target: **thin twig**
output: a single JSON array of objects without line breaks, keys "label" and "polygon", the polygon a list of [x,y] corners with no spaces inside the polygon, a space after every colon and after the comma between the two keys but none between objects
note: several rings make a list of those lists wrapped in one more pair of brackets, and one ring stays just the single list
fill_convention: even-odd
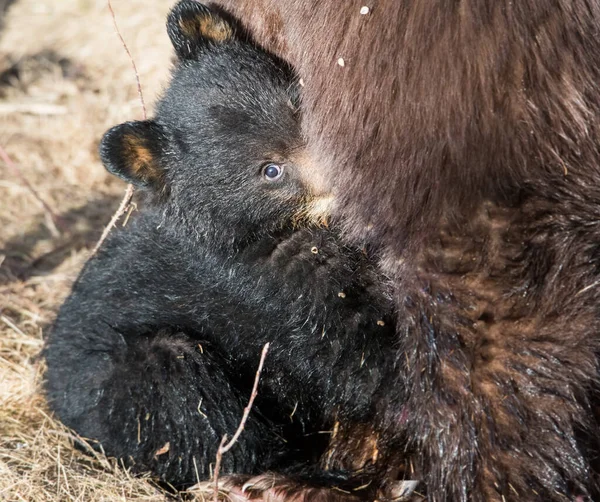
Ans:
[{"label": "thin twig", "polygon": [[132,64],[135,76],[137,87],[138,94],[140,99],[143,115],[144,120],[148,119],[147,118],[147,113],[140,80],[138,71],[133,57],[119,29],[114,11],[112,7],[111,0],[107,0],[108,7],[112,18],[115,30]]},{"label": "thin twig", "polygon": [[[117,210],[113,215],[107,226],[105,227],[99,240],[93,250],[91,256],[95,255],[108,235],[119,219],[129,208],[133,195],[134,189],[132,184],[128,184],[123,198]],[[116,33],[120,40],[123,47],[131,62],[136,81],[137,89],[141,105],[143,118],[145,121],[147,118],[147,112],[138,71],[133,57],[119,29],[115,13],[112,7],[111,0],[107,0],[108,8],[110,12]]]},{"label": "thin twig", "polygon": [[18,165],[14,163],[8,154],[2,146],[0,146],[0,159],[11,169],[33,196],[41,205],[55,227],[53,230],[55,231],[58,229],[62,231],[66,230],[66,226],[58,215],[56,215],[49,205],[44,201],[32,185],[31,185]]},{"label": "thin twig", "polygon": [[97,252],[106,238],[121,216],[125,213],[131,202],[133,195],[134,189],[132,184],[128,184],[123,198],[117,210],[113,215],[110,221],[104,229],[100,238],[96,244],[92,252],[91,256],[94,256]]},{"label": "thin twig", "polygon": [[226,443],[227,439],[227,435],[224,435],[221,441],[217,452],[214,473],[214,502],[218,502],[218,477],[223,454],[227,453],[235,444],[242,433],[244,429],[255,399],[258,393],[258,385],[263,367],[270,344],[266,343],[263,347],[259,364],[256,373],[251,395],[247,406],[245,407],[242,418],[235,433],[230,441]]}]

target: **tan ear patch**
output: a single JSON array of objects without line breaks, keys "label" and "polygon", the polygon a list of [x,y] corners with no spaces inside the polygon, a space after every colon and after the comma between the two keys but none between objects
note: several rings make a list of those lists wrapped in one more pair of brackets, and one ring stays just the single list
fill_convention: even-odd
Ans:
[{"label": "tan ear patch", "polygon": [[199,14],[195,17],[179,19],[179,27],[186,38],[196,39],[201,38],[207,39],[216,42],[224,42],[233,38],[233,32],[232,28],[227,22],[220,18],[207,13],[208,14]]},{"label": "tan ear patch", "polygon": [[160,167],[154,155],[146,143],[146,139],[130,134],[125,134],[122,139],[123,143],[123,154],[125,163],[131,177],[144,183],[155,184],[162,180],[163,171]]}]

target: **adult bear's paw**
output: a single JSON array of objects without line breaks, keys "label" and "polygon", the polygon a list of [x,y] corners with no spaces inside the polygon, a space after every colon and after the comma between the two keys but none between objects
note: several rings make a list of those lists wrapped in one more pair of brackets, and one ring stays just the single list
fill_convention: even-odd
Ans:
[{"label": "adult bear's paw", "polygon": [[[373,493],[369,485],[359,486],[349,490],[335,486],[312,486],[305,480],[300,480],[277,473],[269,472],[255,476],[232,475],[219,477],[219,500],[235,502],[355,502],[375,499],[399,502],[418,502],[424,500],[422,496],[415,492],[417,481],[399,481],[387,485],[386,488]],[[213,481],[207,481],[196,484],[188,490],[194,494],[201,500],[209,500],[213,498],[215,485]]]}]

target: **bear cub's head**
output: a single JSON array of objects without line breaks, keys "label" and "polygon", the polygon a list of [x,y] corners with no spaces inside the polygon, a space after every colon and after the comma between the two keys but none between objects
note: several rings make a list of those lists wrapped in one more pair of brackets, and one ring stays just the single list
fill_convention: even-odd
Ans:
[{"label": "bear cub's head", "polygon": [[155,117],[151,120],[124,123],[110,129],[102,139],[100,147],[101,159],[108,170],[123,179],[156,195],[154,203],[165,206],[165,217],[171,216],[191,227],[196,235],[234,242],[257,238],[302,221],[322,219],[331,199],[317,170],[311,168],[301,130],[299,82],[290,67],[252,43],[238,26],[226,16],[193,0],[182,0],[172,9],[167,22],[167,29],[177,56],[170,83],[157,105]]}]

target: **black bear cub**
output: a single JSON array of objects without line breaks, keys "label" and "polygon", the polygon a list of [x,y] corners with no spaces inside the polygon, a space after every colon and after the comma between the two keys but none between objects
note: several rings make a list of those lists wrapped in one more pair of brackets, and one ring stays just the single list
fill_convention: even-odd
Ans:
[{"label": "black bear cub", "polygon": [[247,402],[263,344],[271,342],[256,401],[241,437],[223,459],[222,472],[250,476],[270,471],[281,475],[281,483],[321,487],[346,483],[358,488],[348,498],[373,498],[384,472],[401,470],[381,441],[386,432],[377,429],[378,403],[402,400],[402,389],[388,389],[392,370],[393,314],[385,280],[362,251],[344,246],[332,230],[322,225],[329,199],[311,163],[301,132],[298,81],[289,67],[251,43],[233,21],[191,0],[183,0],[169,14],[167,28],[178,58],[171,80],[152,120],[120,124],[107,132],[101,143],[101,158],[109,171],[146,191],[148,204],[130,224],[113,232],[95,257],[88,262],[60,311],[46,343],[46,389],[50,406],[65,424],[138,470],[149,470],[173,485],[184,486],[209,478],[221,437],[234,434]]}]

